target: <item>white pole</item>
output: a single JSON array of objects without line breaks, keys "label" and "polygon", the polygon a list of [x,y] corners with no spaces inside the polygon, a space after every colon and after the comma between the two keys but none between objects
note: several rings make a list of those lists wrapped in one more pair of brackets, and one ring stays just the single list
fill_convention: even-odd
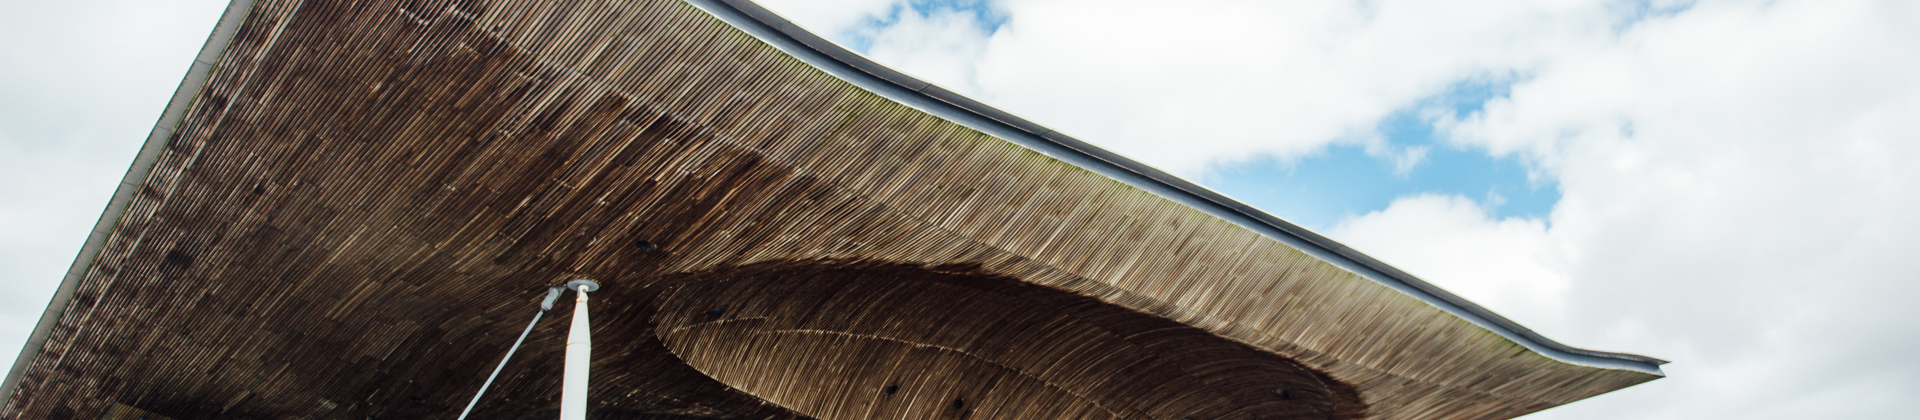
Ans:
[{"label": "white pole", "polygon": [[587,294],[588,286],[583,285],[578,288],[572,323],[566,346],[562,399],[560,413],[560,420],[585,420],[587,396],[588,372],[591,349],[590,333],[588,323]]}]

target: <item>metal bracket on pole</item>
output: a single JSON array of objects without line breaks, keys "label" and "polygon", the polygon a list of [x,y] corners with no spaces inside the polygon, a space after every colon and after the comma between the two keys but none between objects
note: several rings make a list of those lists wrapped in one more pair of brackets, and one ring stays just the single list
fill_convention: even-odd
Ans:
[{"label": "metal bracket on pole", "polygon": [[597,282],[586,279],[578,279],[567,283],[567,288],[576,291],[576,300],[572,322],[566,345],[562,397],[560,413],[560,420],[585,420],[589,364],[591,360],[591,343],[588,316],[587,293],[599,290],[600,286]]},{"label": "metal bracket on pole", "polygon": [[586,287],[585,292],[595,292],[600,289],[600,285],[596,281],[588,279],[577,279],[571,281],[566,284],[566,288],[569,290],[578,290],[582,287]]},{"label": "metal bracket on pole", "polygon": [[541,304],[541,309],[518,337],[505,356],[488,377],[479,390],[459,415],[458,420],[465,420],[477,404],[477,403],[500,373],[517,349],[546,312],[551,310],[558,297],[562,294],[563,290],[560,286],[549,287],[549,292]]}]

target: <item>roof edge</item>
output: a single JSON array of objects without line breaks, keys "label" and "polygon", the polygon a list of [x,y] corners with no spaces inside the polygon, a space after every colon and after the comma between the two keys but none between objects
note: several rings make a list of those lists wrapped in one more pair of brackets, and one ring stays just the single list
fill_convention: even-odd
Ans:
[{"label": "roof edge", "polygon": [[1599,368],[1634,371],[1664,377],[1660,366],[1669,362],[1647,356],[1582,349],[1561,344],[1478,305],[1322,235],[1185,180],[882,65],[808,31],[751,0],[684,0],[744,31],[828,73],[880,95],[1142,189],[1259,232],[1316,257],[1414,297],[1500,335],[1539,354],[1564,363]]},{"label": "roof edge", "polygon": [[[1668,361],[1645,356],[1580,349],[1558,343],[1473,303],[1321,235],[1190,182],[884,66],[803,29],[750,0],[684,0],[822,70],[875,93],[1184,204],[1261,233],[1321,259],[1408,294],[1557,361],[1583,366],[1634,371],[1665,377],[1659,366]],[[213,30],[120,183],[0,386],[8,407],[28,365],[36,359],[75,294],[78,285],[91,268],[140,187],[148,179],[162,149],[167,145],[197,95],[207,84],[214,66],[250,13],[254,0],[232,0]]]},{"label": "roof edge", "polygon": [[42,315],[0,386],[0,396],[5,402],[0,409],[11,408],[15,391],[28,365],[37,357],[74,296],[78,285],[92,267],[137,192],[149,177],[162,149],[166,147],[198,93],[205,87],[217,62],[250,12],[255,0],[232,0],[201,49],[120,183]]}]

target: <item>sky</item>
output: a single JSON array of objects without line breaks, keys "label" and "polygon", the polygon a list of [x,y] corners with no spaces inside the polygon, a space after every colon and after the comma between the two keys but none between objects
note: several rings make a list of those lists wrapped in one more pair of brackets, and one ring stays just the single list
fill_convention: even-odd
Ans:
[{"label": "sky", "polygon": [[[1343,242],[1570,345],[1666,358],[1668,378],[1531,415],[1527,419],[1905,419],[1920,409],[1920,320],[1920,199],[1920,39],[1920,2],[1853,0],[1299,0],[760,0],[801,25],[886,64],[1065,133],[1190,179]],[[10,363],[225,3],[213,0],[79,0],[0,3],[0,358]]]}]

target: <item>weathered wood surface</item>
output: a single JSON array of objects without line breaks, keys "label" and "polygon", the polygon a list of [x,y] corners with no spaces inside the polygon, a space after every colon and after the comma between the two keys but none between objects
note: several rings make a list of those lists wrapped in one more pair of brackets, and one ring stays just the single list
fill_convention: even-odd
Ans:
[{"label": "weathered wood surface", "polygon": [[680,285],[659,297],[656,333],[670,350],[696,369],[746,392],[817,418],[853,419],[1002,418],[1151,419],[1356,418],[1365,413],[1355,390],[1296,362],[1217,337],[1199,329],[1013,279],[983,275],[973,268],[889,266],[811,262],[756,264],[729,271],[669,280]]},{"label": "weathered wood surface", "polygon": [[168,417],[135,408],[121,404],[112,404],[106,408],[105,413],[99,418],[102,420],[174,420]]},{"label": "weathered wood surface", "polygon": [[[608,287],[598,300],[593,408],[608,418],[921,418],[934,413],[982,418],[1507,418],[1647,381],[1651,375],[1557,363],[1429,305],[1213,216],[875,96],[808,66],[677,0],[261,0],[220,62],[0,416],[39,419],[99,418],[117,403],[179,418],[417,418],[455,415],[513,339],[546,286],[573,276],[596,278]],[[545,323],[536,330],[478,412],[501,419],[536,416],[556,401],[563,323]],[[908,324],[865,330],[805,312],[826,307]],[[788,287],[782,278],[823,286],[795,307],[755,288]],[[720,323],[698,319],[718,304],[733,305],[719,317],[755,314],[763,321]],[[985,306],[938,305],[938,292]],[[986,307],[1023,317],[992,325]],[[1266,385],[1299,388],[1291,400],[1279,400]],[[889,381],[902,381],[897,396],[874,394]]]}]

